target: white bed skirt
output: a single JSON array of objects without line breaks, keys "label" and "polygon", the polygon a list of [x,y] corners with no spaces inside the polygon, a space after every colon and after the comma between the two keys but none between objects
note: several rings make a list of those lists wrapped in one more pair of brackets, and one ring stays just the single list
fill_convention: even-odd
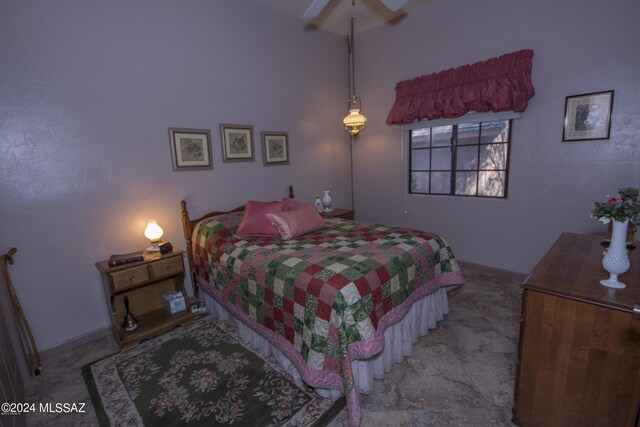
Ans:
[{"label": "white bed skirt", "polygon": [[[400,321],[388,327],[384,334],[385,342],[383,350],[371,358],[351,361],[358,392],[366,394],[370,393],[375,378],[382,378],[385,372],[390,371],[394,363],[401,363],[404,357],[411,354],[412,347],[418,339],[436,327],[436,322],[442,320],[449,310],[447,292],[443,287],[413,304],[406,316]],[[272,353],[278,361],[299,385],[303,382],[297,370],[281,352],[268,341],[238,320],[216,301],[205,292],[201,292],[201,296],[209,312],[217,318],[228,321],[235,325],[245,343],[265,357]],[[341,390],[323,390],[315,389],[322,395],[336,398],[343,395]]]}]

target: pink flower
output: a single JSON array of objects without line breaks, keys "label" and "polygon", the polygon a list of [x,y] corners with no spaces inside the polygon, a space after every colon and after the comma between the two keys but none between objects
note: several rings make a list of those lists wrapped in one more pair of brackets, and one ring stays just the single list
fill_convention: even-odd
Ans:
[{"label": "pink flower", "polygon": [[619,204],[620,200],[616,198],[612,198],[608,201],[601,204],[604,206],[615,206],[618,202]]}]

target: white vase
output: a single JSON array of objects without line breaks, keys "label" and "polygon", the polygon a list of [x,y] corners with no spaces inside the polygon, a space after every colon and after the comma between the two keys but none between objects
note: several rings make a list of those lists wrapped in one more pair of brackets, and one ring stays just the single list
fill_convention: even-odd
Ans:
[{"label": "white vase", "polygon": [[322,198],[322,202],[324,206],[324,212],[332,212],[331,205],[332,200],[329,193],[329,190],[324,190],[324,194]]},{"label": "white vase", "polygon": [[603,267],[610,273],[609,279],[601,280],[600,283],[611,288],[624,288],[627,286],[618,280],[618,275],[627,271],[630,267],[630,263],[626,246],[626,237],[628,225],[628,219],[623,222],[617,221],[613,221],[611,240],[608,248],[605,252],[602,262]]}]

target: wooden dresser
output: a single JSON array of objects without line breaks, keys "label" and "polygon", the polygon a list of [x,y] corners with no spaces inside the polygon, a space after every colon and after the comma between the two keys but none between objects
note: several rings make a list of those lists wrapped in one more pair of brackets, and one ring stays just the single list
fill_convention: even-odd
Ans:
[{"label": "wooden dresser", "polygon": [[640,302],[640,248],[630,251],[631,269],[618,278],[628,286],[624,289],[613,290],[598,283],[609,275],[601,265],[603,249],[598,236],[564,233],[542,259],[525,282],[519,345],[519,363],[517,369],[515,389],[514,422],[523,427],[536,426],[637,426],[640,407],[640,319],[633,319],[633,305]]}]

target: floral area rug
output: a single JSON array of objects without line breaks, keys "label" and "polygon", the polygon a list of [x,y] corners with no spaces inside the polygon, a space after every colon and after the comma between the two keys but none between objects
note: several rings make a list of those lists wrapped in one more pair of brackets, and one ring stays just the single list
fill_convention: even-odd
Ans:
[{"label": "floral area rug", "polygon": [[265,359],[240,343],[237,330],[231,325],[208,316],[186,327],[178,328],[143,343],[128,352],[115,354],[83,367],[83,375],[101,426],[200,426],[223,425],[256,426],[322,426],[328,424],[345,405],[343,397],[335,402],[330,398],[323,398],[308,387],[301,388],[291,381],[272,357]]}]

